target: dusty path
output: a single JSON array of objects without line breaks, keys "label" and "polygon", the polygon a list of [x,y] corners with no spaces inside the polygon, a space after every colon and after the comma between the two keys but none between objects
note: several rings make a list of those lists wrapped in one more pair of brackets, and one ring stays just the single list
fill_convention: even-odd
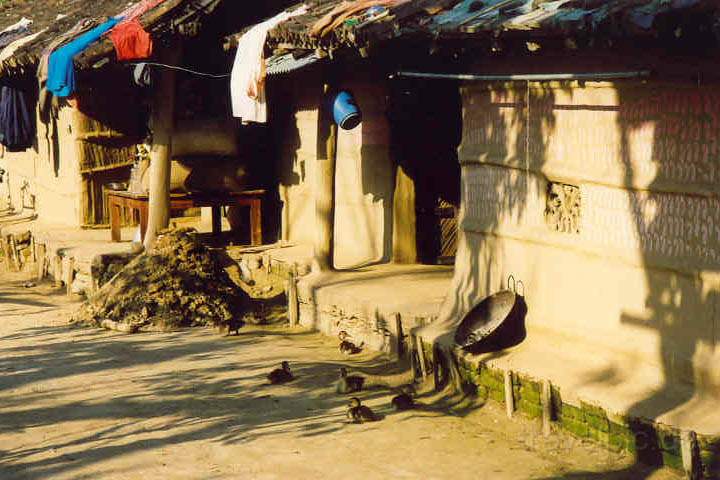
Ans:
[{"label": "dusty path", "polygon": [[[363,394],[367,403],[387,416],[376,424],[350,425],[343,422],[345,398],[336,396],[332,386],[337,368],[344,360],[332,341],[312,333],[249,329],[237,337],[222,338],[208,331],[128,336],[97,330],[68,328],[67,319],[72,307],[62,295],[45,286],[25,290],[19,277],[0,277],[0,479],[330,479],[582,479],[662,479],[677,478],[665,471],[648,474],[629,466],[633,461],[559,434],[543,440],[534,422],[507,419],[496,405],[457,411],[451,415],[433,409],[395,414],[387,408],[390,394],[381,390]],[[283,387],[264,386],[264,374],[282,360],[288,360],[296,369],[298,380]],[[362,356],[351,361],[353,368],[375,368],[382,359]]]}]

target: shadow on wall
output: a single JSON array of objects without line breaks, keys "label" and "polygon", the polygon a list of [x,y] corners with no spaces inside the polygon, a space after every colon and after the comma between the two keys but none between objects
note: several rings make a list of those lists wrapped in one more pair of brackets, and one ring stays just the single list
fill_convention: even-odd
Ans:
[{"label": "shadow on wall", "polygon": [[337,72],[339,90],[347,90],[352,93],[362,113],[362,124],[351,130],[338,130],[336,185],[335,264],[342,269],[353,269],[389,261],[392,255],[393,219],[393,194],[394,188],[393,167],[389,147],[389,127],[387,117],[387,80],[375,64],[364,64],[360,66],[352,65],[352,70],[341,70]]},{"label": "shadow on wall", "polygon": [[[464,165],[463,174],[468,176],[473,164],[484,165],[481,191],[472,192],[466,179],[463,184],[458,252],[455,266],[456,272],[450,292],[442,308],[438,323],[431,327],[432,335],[445,345],[451,344],[455,328],[472,307],[486,295],[506,287],[497,283],[498,277],[503,283],[510,272],[496,272],[488,269],[496,259],[505,256],[494,236],[481,233],[497,231],[501,223],[519,223],[525,214],[532,195],[537,194],[531,187],[527,172],[540,173],[547,160],[547,143],[556,125],[553,108],[555,93],[552,88],[539,84],[518,83],[512,86],[490,86],[486,84],[466,84],[462,89],[463,115],[463,140],[458,152]],[[481,271],[489,271],[488,275],[481,275]]]},{"label": "shadow on wall", "polygon": [[[659,339],[659,361],[664,378],[662,387],[630,407],[628,414],[635,437],[638,464],[663,465],[663,451],[671,447],[679,450],[679,445],[667,445],[652,425],[640,419],[654,419],[669,415],[672,420],[699,420],[685,417],[684,409],[701,400],[713,405],[717,400],[717,337],[716,316],[720,293],[717,280],[720,269],[720,223],[718,219],[717,180],[720,173],[716,163],[720,153],[720,94],[715,87],[680,82],[664,84],[618,84],[617,130],[620,141],[618,148],[624,173],[622,184],[632,220],[630,240],[636,242],[647,289],[643,319],[626,312],[621,319],[622,324],[656,331]],[[573,473],[561,478],[650,478],[655,468],[649,468],[641,475],[638,470],[630,476],[629,470],[611,471],[598,474],[583,472]],[[720,470],[720,445],[710,444],[703,453],[704,478],[716,478]],[[611,386],[623,381],[612,375],[597,379],[596,383]]]},{"label": "shadow on wall", "polygon": [[[659,357],[665,378],[665,386],[632,407],[629,413],[656,418],[682,406],[696,394],[713,396],[720,385],[712,385],[714,351],[716,346],[715,317],[719,293],[716,287],[710,290],[701,272],[717,274],[720,268],[718,201],[715,195],[718,170],[717,166],[720,119],[720,93],[713,87],[678,85],[665,87],[620,88],[618,126],[620,132],[622,161],[625,169],[625,186],[630,189],[647,181],[633,154],[632,136],[639,130],[652,127],[652,163],[656,171],[646,188],[654,193],[646,194],[631,190],[628,197],[647,277],[646,320],[641,322],[626,315],[622,322],[657,330],[660,341]],[[640,454],[641,460],[657,464],[661,459],[661,450],[655,437]],[[693,389],[679,396],[672,385],[692,383]],[[689,196],[678,192],[688,192],[714,194],[710,197]],[[668,271],[658,270],[671,265],[676,267]]]}]

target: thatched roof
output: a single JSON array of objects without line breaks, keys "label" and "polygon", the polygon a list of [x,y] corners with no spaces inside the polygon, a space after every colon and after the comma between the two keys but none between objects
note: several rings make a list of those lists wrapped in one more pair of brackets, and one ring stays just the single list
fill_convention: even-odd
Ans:
[{"label": "thatched roof", "polygon": [[430,0],[386,1],[388,12],[368,21],[363,18],[363,11],[341,22],[331,31],[320,36],[309,33],[318,20],[339,5],[357,3],[340,0],[317,0],[309,2],[310,8],[306,15],[295,17],[270,32],[267,44],[273,48],[319,50],[357,49],[381,43],[390,39],[420,37],[435,40],[444,38],[473,40],[515,37],[527,39],[555,37],[594,36],[613,38],[654,37],[662,30],[674,30],[682,25],[672,26],[674,20],[681,21],[684,15],[695,15],[708,24],[702,27],[714,28],[720,32],[720,6],[718,0]]},{"label": "thatched roof", "polygon": [[[0,76],[14,76],[34,71],[43,50],[54,38],[70,29],[82,19],[116,16],[133,3],[126,0],[6,0],[0,3],[0,29],[10,26],[24,17],[33,20],[31,32],[45,31],[34,40],[23,46],[10,58],[0,65]],[[182,24],[194,21],[197,17],[210,13],[223,0],[166,0],[157,7],[145,13],[140,19],[141,23],[156,36],[164,31],[169,32],[176,30]],[[113,52],[113,46],[109,39],[104,39],[93,46],[76,59],[77,63],[85,67]]]}]

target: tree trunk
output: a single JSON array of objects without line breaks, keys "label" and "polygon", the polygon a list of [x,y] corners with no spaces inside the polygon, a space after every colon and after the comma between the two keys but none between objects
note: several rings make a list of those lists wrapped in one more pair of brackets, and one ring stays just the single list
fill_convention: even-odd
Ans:
[{"label": "tree trunk", "polygon": [[[152,116],[153,143],[150,158],[149,207],[149,214],[147,230],[145,234],[144,243],[145,248],[149,250],[154,244],[160,231],[168,227],[170,218],[170,184],[171,162],[171,140],[174,123],[175,97],[175,75],[174,70],[164,68],[159,70],[156,79]],[[175,60],[180,58],[180,54],[176,53],[168,56]]]}]

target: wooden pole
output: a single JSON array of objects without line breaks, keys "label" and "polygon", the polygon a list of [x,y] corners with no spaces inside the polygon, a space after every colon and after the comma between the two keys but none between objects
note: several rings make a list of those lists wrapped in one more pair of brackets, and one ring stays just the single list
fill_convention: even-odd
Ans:
[{"label": "wooden pole", "polygon": [[[170,216],[171,140],[174,123],[175,97],[175,70],[162,68],[156,78],[152,116],[153,145],[150,156],[149,207],[147,231],[144,238],[144,247],[149,250],[154,244],[160,231],[168,227]],[[179,48],[174,52],[166,56],[172,62],[180,59]]]},{"label": "wooden pole", "polygon": [[542,382],[542,392],[541,396],[542,412],[542,427],[543,435],[547,437],[551,434],[552,408],[552,390],[550,382],[547,379]]},{"label": "wooden pole", "polygon": [[427,378],[428,374],[422,340],[419,336],[415,336],[416,349],[417,353],[418,360],[420,364],[420,368],[423,382]]},{"label": "wooden pole", "polygon": [[699,478],[700,468],[697,439],[695,432],[691,431],[683,431],[680,433],[681,449],[681,454],[685,476],[689,480],[694,480]]},{"label": "wooden pole", "polygon": [[32,257],[31,256],[33,264],[37,264],[38,261],[37,248],[35,237],[34,235],[31,235],[30,242],[30,249]]},{"label": "wooden pole", "polygon": [[37,263],[37,282],[43,281],[45,276],[46,254],[46,247],[44,244],[40,244],[36,243],[36,247],[37,253],[36,251]]},{"label": "wooden pole", "polygon": [[19,272],[21,269],[21,264],[17,249],[17,245],[16,240],[14,234],[9,235],[10,258],[13,266],[13,271]]},{"label": "wooden pole", "polygon": [[[335,174],[337,155],[337,145],[338,127],[335,123],[329,110],[330,98],[334,89],[327,83],[324,87],[323,100],[319,114],[319,122],[318,155],[315,192],[316,235],[314,249],[314,260],[313,265],[315,270],[331,270],[334,265],[333,261],[334,255],[335,191]],[[324,151],[322,151],[323,139],[324,135]]]},{"label": "wooden pole", "polygon": [[288,315],[290,327],[293,327],[299,325],[299,302],[297,284],[297,273],[294,265],[291,269],[287,282]]},{"label": "wooden pole", "polygon": [[71,298],[73,294],[72,289],[73,279],[74,275],[75,259],[72,257],[67,257],[67,270],[65,273],[66,297]]},{"label": "wooden pole", "polygon": [[506,411],[507,417],[511,419],[514,413],[514,401],[512,379],[512,373],[508,370],[504,372],[504,391]]},{"label": "wooden pole", "polygon": [[62,257],[58,255],[54,255],[54,272],[53,276],[54,282],[54,287],[58,288],[62,287],[63,277],[62,273],[63,269],[62,264]]},{"label": "wooden pole", "polygon": [[404,333],[403,331],[401,314],[398,312],[394,314],[395,323],[396,341],[396,347],[397,359],[398,363],[402,362],[404,355]]},{"label": "wooden pole", "polygon": [[8,272],[12,271],[12,262],[9,243],[9,236],[4,236],[0,238],[0,247],[2,247],[3,255],[4,256],[5,270]]}]

